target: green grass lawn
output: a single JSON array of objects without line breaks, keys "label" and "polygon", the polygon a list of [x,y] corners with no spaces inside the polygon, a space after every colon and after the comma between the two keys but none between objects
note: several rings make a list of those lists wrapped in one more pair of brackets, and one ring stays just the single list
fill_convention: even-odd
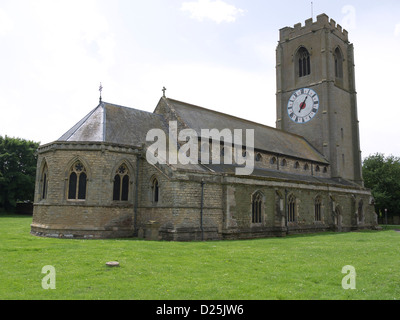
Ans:
[{"label": "green grass lawn", "polygon": [[[173,242],[150,242],[133,239],[125,240],[74,240],[39,238],[29,234],[32,217],[0,216],[0,300],[13,299],[53,299],[91,299],[178,300],[215,300],[318,299],[375,299],[384,300],[400,298],[400,233],[393,230],[319,234],[255,240],[177,243]],[[356,290],[343,290],[342,285],[342,267],[352,265],[356,271]],[[46,275],[41,273],[45,265],[52,265],[56,271],[56,290],[46,290],[42,289],[42,280]],[[104,264],[109,261],[120,261],[120,267],[110,268]]]}]

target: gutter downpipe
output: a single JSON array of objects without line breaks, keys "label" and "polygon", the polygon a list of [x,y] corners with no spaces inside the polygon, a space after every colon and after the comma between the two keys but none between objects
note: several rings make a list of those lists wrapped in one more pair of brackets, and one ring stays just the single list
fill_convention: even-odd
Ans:
[{"label": "gutter downpipe", "polygon": [[203,219],[203,215],[204,197],[204,185],[205,183],[203,179],[202,178],[201,185],[201,205],[200,220],[201,238],[202,241],[204,241],[204,236]]},{"label": "gutter downpipe", "polygon": [[285,220],[286,234],[288,234],[288,212],[287,199],[288,191],[289,190],[285,189]]},{"label": "gutter downpipe", "polygon": [[137,220],[138,202],[138,198],[139,172],[140,158],[141,154],[139,152],[137,155],[136,171],[136,175],[135,184],[136,184],[135,189],[135,194],[134,213],[134,231],[137,236],[138,229],[137,226]]}]

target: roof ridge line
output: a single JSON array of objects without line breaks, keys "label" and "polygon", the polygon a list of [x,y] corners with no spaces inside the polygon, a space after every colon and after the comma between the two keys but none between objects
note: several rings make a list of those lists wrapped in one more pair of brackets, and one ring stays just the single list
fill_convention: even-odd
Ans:
[{"label": "roof ridge line", "polygon": [[[100,102],[98,106],[97,106],[92,110],[84,117],[77,123],[73,126],[73,127],[77,126],[77,128],[70,134],[68,136],[65,140],[66,141],[74,135],[83,125],[87,120],[98,108],[102,106],[103,102]],[[57,141],[61,139],[65,134],[64,135],[60,137]],[[78,126],[77,125],[80,123],[80,125]]]}]

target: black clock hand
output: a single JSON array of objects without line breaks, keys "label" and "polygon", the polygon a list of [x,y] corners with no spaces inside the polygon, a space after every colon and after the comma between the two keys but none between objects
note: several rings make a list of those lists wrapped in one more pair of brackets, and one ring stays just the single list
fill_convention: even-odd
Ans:
[{"label": "black clock hand", "polygon": [[306,96],[305,101],[300,104],[300,108],[299,113],[304,109],[305,109],[306,105],[306,102],[308,98],[308,96]]}]

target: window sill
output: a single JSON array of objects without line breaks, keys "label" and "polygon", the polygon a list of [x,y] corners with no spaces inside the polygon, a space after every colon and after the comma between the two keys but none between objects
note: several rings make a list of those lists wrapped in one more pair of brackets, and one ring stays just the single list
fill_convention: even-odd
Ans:
[{"label": "window sill", "polygon": [[84,203],[87,201],[85,200],[81,200],[71,199],[67,199],[67,202],[70,203],[77,203],[79,204]]}]

